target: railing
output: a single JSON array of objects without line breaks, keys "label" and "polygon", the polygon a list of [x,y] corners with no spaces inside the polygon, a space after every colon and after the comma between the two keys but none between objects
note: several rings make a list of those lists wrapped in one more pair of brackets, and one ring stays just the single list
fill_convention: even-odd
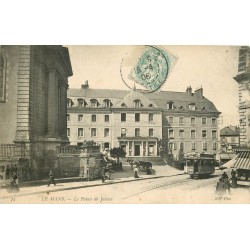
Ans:
[{"label": "railing", "polygon": [[86,150],[86,152],[91,154],[100,153],[100,147],[99,145],[91,146],[77,146],[71,145],[73,146],[58,146],[56,151],[58,155],[78,155],[83,151],[81,150]]},{"label": "railing", "polygon": [[27,144],[23,142],[20,143],[12,144],[1,144],[0,147],[0,158],[28,158],[30,155],[30,150]]}]

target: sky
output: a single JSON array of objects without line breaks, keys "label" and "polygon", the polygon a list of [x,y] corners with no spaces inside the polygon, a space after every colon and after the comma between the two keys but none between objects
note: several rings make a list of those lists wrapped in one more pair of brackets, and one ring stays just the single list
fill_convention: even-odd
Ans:
[{"label": "sky", "polygon": [[[238,59],[239,46],[166,46],[160,46],[168,51],[172,54],[178,57],[178,59],[161,90],[170,91],[184,92],[189,85],[194,91],[202,86],[204,96],[214,103],[218,110],[222,112],[220,120],[220,127],[239,124],[238,105],[238,86],[233,77],[237,75]],[[120,74],[120,70],[122,59],[124,59],[122,70],[124,77],[128,75],[129,71],[136,61],[145,46],[79,46],[76,45],[72,46],[68,46],[73,70],[73,76],[69,78],[69,88],[79,88],[87,79],[91,88],[116,89],[129,89],[123,82]],[[131,82],[127,79],[130,87]]]}]

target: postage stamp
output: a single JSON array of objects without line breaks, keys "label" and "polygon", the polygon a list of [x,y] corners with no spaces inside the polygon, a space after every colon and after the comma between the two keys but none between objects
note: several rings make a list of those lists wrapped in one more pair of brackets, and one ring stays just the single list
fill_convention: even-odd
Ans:
[{"label": "postage stamp", "polygon": [[133,69],[132,70],[129,76],[129,78],[152,92],[154,92],[158,90],[162,87],[166,80],[170,72],[177,60],[177,57],[163,49],[153,46],[146,46]]}]

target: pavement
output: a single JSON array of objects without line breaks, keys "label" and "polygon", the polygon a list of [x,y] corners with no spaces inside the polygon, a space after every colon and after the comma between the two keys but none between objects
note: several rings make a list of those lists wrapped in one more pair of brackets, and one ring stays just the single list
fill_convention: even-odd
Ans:
[{"label": "pavement", "polygon": [[145,172],[139,172],[139,178],[134,178],[133,174],[135,173],[130,168],[130,166],[126,165],[123,167],[123,171],[116,172],[111,175],[111,179],[104,182],[106,183],[102,183],[101,179],[90,181],[86,181],[86,179],[80,177],[70,178],[55,179],[56,183],[56,186],[53,185],[47,186],[48,180],[37,181],[27,182],[20,185],[20,191],[17,193],[10,193],[5,189],[0,189],[0,199],[10,198],[14,196],[17,197],[30,195],[47,193],[84,188],[99,186],[116,184],[120,183],[137,181],[157,178],[170,177],[184,174],[184,170],[179,170],[168,165],[164,166],[154,166],[152,171],[152,175],[146,175]]}]

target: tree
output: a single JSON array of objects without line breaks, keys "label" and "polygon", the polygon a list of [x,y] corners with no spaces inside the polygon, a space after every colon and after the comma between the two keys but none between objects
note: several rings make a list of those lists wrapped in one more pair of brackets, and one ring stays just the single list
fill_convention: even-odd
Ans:
[{"label": "tree", "polygon": [[126,156],[126,152],[120,147],[115,147],[110,150],[110,155],[111,157],[115,157],[117,160],[118,166],[119,164],[119,158],[124,158]]}]

